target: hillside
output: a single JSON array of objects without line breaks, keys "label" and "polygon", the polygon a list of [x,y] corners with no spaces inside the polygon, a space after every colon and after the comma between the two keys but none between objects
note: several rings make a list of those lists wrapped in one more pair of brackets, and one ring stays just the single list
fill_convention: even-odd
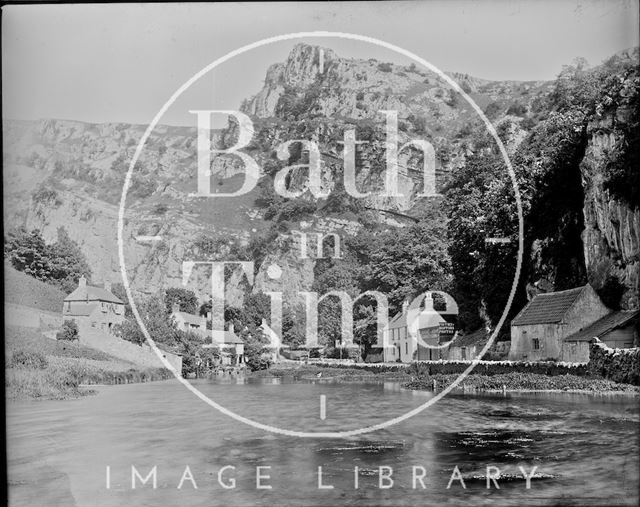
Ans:
[{"label": "hillside", "polygon": [[15,304],[52,312],[61,313],[63,306],[63,302],[66,295],[59,289],[16,270],[6,262],[4,264],[4,302]]},{"label": "hillside", "polygon": [[[125,253],[134,290],[146,293],[181,284],[182,260],[232,258],[256,261],[256,290],[282,290],[287,294],[312,288],[318,265],[313,259],[300,259],[292,247],[292,230],[333,231],[352,236],[359,230],[386,230],[402,228],[413,222],[403,216],[422,219],[437,207],[447,208],[455,200],[450,190],[474,159],[496,148],[488,145],[481,125],[465,102],[438,78],[414,66],[401,66],[380,61],[345,59],[324,47],[325,70],[318,67],[320,48],[299,43],[283,62],[271,65],[261,91],[240,106],[254,121],[255,135],[245,151],[257,160],[263,172],[257,187],[249,193],[229,200],[190,197],[196,186],[196,128],[158,126],[152,134],[137,167],[127,200]],[[551,119],[563,107],[556,94],[563,94],[563,78],[553,82],[492,82],[453,72],[453,76],[487,114],[512,155],[518,157],[523,189],[561,203],[565,196],[576,196],[567,207],[531,202],[523,286],[544,277],[557,287],[590,281],[598,290],[618,284],[624,308],[637,305],[640,264],[640,218],[637,206],[613,191],[604,175],[609,163],[608,152],[632,137],[623,127],[626,116],[600,99],[602,113],[590,112],[572,128],[582,129],[566,180],[557,194],[547,193],[560,169],[542,173],[537,170],[550,162],[540,147],[551,139]],[[50,242],[61,226],[86,254],[96,279],[120,280],[116,235],[117,207],[124,175],[144,125],[96,124],[51,119],[38,122],[4,121],[4,225],[40,229]],[[445,200],[420,197],[422,157],[413,149],[403,150],[399,158],[401,198],[372,196],[354,202],[339,187],[344,170],[340,143],[347,128],[355,128],[359,140],[368,142],[358,147],[356,185],[363,194],[381,189],[385,150],[383,120],[378,110],[398,110],[399,143],[422,137],[435,147],[437,184]],[[273,193],[273,175],[285,166],[307,161],[303,150],[291,147],[287,161],[276,158],[277,145],[288,139],[314,139],[321,153],[322,188],[333,193],[330,199],[315,199],[308,190],[304,170],[293,171],[287,181],[289,190],[302,192],[300,198],[285,200]],[[227,191],[239,188],[241,167],[237,158],[223,155],[213,159],[212,188]],[[592,71],[632,84],[626,69],[637,60],[637,51],[619,54],[608,64]],[[239,306],[245,289],[239,272],[228,275],[228,298]],[[233,122],[214,135],[217,146],[231,146],[239,132]],[[276,259],[284,271],[278,283],[267,277],[267,266]],[[204,300],[210,292],[210,281],[202,275],[195,290]],[[136,242],[137,235],[160,235],[163,241],[152,243]],[[479,220],[487,219],[486,209],[469,210]],[[545,214],[547,227],[534,218]],[[450,251],[456,240],[449,236]]]},{"label": "hillside", "polygon": [[[338,150],[345,124],[358,126],[360,138],[368,136],[372,142],[363,149],[357,183],[365,190],[378,188],[382,151],[379,108],[398,108],[402,143],[410,136],[425,136],[438,150],[437,174],[442,175],[463,164],[472,134],[466,126],[471,111],[436,78],[416,69],[378,62],[343,59],[326,49],[327,71],[322,75],[307,63],[317,57],[319,48],[302,44],[295,47],[286,62],[270,67],[263,90],[241,107],[253,117],[257,133],[247,151],[260,162],[266,183],[274,167],[270,160],[277,141],[284,138],[315,137],[319,140],[328,185],[333,185],[334,176],[342,171]],[[56,237],[58,227],[65,227],[73,240],[79,243],[89,260],[96,279],[120,280],[116,238],[117,205],[127,164],[144,129],[143,125],[96,124],[54,119],[37,122],[4,121],[4,221],[8,227],[19,225],[40,229],[48,242]],[[126,231],[127,249],[134,286],[141,292],[153,292],[164,286],[180,284],[181,262],[187,252],[202,252],[197,246],[221,240],[227,244],[231,236],[245,246],[256,233],[270,228],[270,222],[263,219],[267,210],[255,203],[261,195],[261,185],[245,196],[228,200],[196,199],[187,195],[195,190],[195,128],[158,126],[149,139],[129,193]],[[491,117],[522,119],[505,113],[515,103],[527,106],[549,84],[481,81],[461,74],[455,76],[481,105],[491,104]],[[399,162],[409,168],[401,171],[402,188],[407,197],[399,200],[369,200],[365,206],[374,209],[395,209],[408,214],[419,213],[424,204],[414,197],[419,181],[412,171],[421,161],[409,150]],[[239,165],[235,158],[221,155],[213,161],[213,185],[221,191],[238,187]],[[357,223],[358,219],[339,207],[336,212],[321,206],[316,218],[333,217]],[[370,212],[372,220],[393,226],[404,224],[391,214]],[[156,244],[137,244],[136,235],[162,235],[163,241]],[[233,125],[217,134],[219,143],[228,144],[233,141]],[[203,279],[198,287],[201,294],[207,293],[207,282]]]}]

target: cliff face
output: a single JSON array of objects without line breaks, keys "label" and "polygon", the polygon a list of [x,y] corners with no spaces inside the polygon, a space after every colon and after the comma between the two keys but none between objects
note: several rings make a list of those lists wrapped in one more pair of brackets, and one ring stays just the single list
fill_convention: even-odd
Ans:
[{"label": "cliff face", "polygon": [[581,167],[585,197],[584,204],[584,216],[585,228],[582,234],[585,260],[589,282],[597,289],[601,289],[613,280],[617,282],[624,288],[620,304],[623,309],[633,309],[639,307],[640,281],[640,209],[633,209],[627,204],[613,197],[604,187],[604,170],[607,160],[607,155],[614,146],[623,140],[616,137],[607,123],[599,122],[590,125],[590,140]]},{"label": "cliff face", "polygon": [[[469,105],[450,91],[444,81],[414,66],[341,58],[331,50],[298,44],[285,61],[270,66],[262,90],[244,102],[241,109],[253,118],[256,133],[245,151],[259,162],[264,182],[275,169],[304,162],[304,153],[292,154],[289,162],[276,162],[275,151],[280,143],[294,139],[315,140],[322,154],[322,188],[333,189],[343,173],[342,142],[345,128],[355,128],[358,140],[367,141],[357,149],[356,185],[362,193],[380,191],[385,150],[384,119],[379,110],[398,110],[398,132],[401,145],[412,139],[428,139],[436,151],[436,173],[439,184],[447,182],[447,175],[463,165],[472,148],[478,123]],[[4,121],[4,227],[22,226],[40,229],[48,241],[56,239],[58,227],[64,227],[86,254],[97,282],[104,278],[121,281],[117,244],[117,209],[125,173],[145,126],[118,124],[95,124],[58,120],[35,122]],[[248,246],[249,240],[274,225],[265,219],[265,210],[256,205],[260,188],[232,200],[195,198],[196,176],[196,128],[158,126],[150,137],[138,166],[127,200],[125,256],[134,289],[149,293],[182,283],[182,262],[190,258],[217,259],[232,245]],[[640,215],[612,197],[603,187],[601,175],[607,149],[616,141],[603,125],[594,125],[581,169],[585,196],[583,242],[589,279],[597,290],[614,278],[624,286],[623,307],[638,305]],[[502,129],[508,149],[512,152],[531,127],[524,126],[525,113],[509,113],[516,104],[531,112],[536,99],[548,91],[551,83],[490,82],[455,73],[454,77],[482,108],[496,111],[493,120]],[[312,289],[314,259],[302,259],[286,247],[292,232],[281,230],[272,250],[257,263],[254,289],[289,293]],[[407,148],[399,155],[401,199],[373,196],[361,200],[367,208],[417,215],[424,202],[415,195],[422,190],[421,157]],[[319,205],[317,216],[287,218],[289,229],[329,232],[343,227],[345,234],[353,234],[360,225],[356,217],[339,209],[325,213]],[[239,188],[243,171],[238,157],[221,155],[212,161],[212,188],[224,193]],[[227,279],[229,301],[239,305],[245,286],[240,272],[234,271]],[[292,171],[289,189],[306,190],[305,170]],[[210,292],[210,282],[204,269],[194,288],[203,300]],[[402,225],[402,220],[389,214],[373,213],[374,219],[389,226]],[[218,144],[230,143],[235,131],[231,124],[227,130],[213,134]],[[284,272],[278,281],[268,276],[267,269],[275,259]],[[163,241],[145,243],[135,239],[142,235],[159,235]],[[216,243],[214,249],[202,250],[203,238]],[[306,191],[301,199],[315,201]]]}]

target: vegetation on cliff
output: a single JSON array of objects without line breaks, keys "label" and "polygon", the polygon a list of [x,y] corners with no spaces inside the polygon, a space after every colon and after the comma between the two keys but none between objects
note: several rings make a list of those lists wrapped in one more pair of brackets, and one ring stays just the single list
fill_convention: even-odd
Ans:
[{"label": "vegetation on cliff", "polygon": [[15,269],[42,281],[49,283],[58,287],[66,293],[72,292],[77,286],[80,276],[91,277],[91,269],[84,255],[76,242],[70,239],[64,227],[59,227],[57,242],[46,244],[39,230],[29,232],[24,228],[19,228],[6,232],[4,238],[4,255]]}]

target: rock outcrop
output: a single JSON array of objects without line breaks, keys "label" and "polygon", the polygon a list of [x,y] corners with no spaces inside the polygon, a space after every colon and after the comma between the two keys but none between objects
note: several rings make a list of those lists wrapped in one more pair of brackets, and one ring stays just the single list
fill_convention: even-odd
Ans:
[{"label": "rock outcrop", "polygon": [[632,209],[629,205],[614,197],[604,187],[604,168],[607,162],[607,153],[620,141],[606,124],[598,123],[590,126],[590,140],[581,167],[584,192],[584,217],[585,229],[582,235],[584,246],[585,260],[589,281],[595,289],[600,289],[611,280],[617,280],[624,290],[620,304],[623,309],[636,309],[639,305],[638,296],[640,292],[640,208]]}]

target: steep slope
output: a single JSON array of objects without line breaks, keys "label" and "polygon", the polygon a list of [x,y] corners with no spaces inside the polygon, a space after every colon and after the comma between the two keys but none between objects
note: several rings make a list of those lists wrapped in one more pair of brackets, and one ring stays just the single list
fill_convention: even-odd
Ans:
[{"label": "steep slope", "polygon": [[[373,195],[353,202],[339,185],[344,171],[342,143],[345,129],[355,128],[358,140],[367,141],[357,149],[356,185],[362,193],[380,191],[385,160],[384,110],[398,110],[399,143],[419,138],[428,140],[435,147],[438,190],[444,188],[450,176],[462,167],[470,154],[483,150],[478,140],[483,129],[468,104],[437,77],[413,65],[403,66],[384,62],[342,58],[330,49],[298,44],[283,62],[273,64],[268,70],[263,88],[240,106],[254,121],[255,133],[245,152],[255,158],[263,171],[258,186],[249,194],[231,199],[205,199],[191,196],[196,187],[196,128],[158,126],[152,134],[136,169],[127,201],[125,255],[135,290],[153,293],[165,287],[181,285],[182,261],[196,257],[202,259],[236,258],[256,261],[256,288],[290,291],[309,290],[313,280],[314,260],[301,261],[292,247],[295,230],[324,231],[336,228],[350,235],[366,222],[397,228],[422,215],[433,199],[417,197],[422,187],[421,154],[416,150],[403,150],[399,156],[401,199]],[[38,122],[4,121],[4,218],[6,227],[22,225],[42,230],[46,240],[55,240],[58,228],[63,226],[86,253],[96,279],[120,280],[116,235],[118,205],[124,174],[145,126],[120,124],[93,124],[62,120],[45,120]],[[619,135],[603,123],[592,123],[581,169],[584,198],[584,231],[584,264],[590,281],[600,288],[614,279],[626,290],[625,305],[631,307],[638,290],[638,210],[610,194],[601,181],[605,156]],[[491,82],[460,74],[451,74],[492,120],[511,154],[534,127],[549,114],[545,100],[553,88],[554,82]],[[276,157],[278,145],[292,139],[315,140],[321,153],[322,189],[332,190],[332,199],[316,199],[309,192],[305,169],[292,171],[287,188],[302,191],[300,198],[286,201],[273,194],[273,174],[285,166],[307,163],[308,154],[298,146],[291,146],[287,161]],[[236,156],[217,156],[212,163],[212,187],[224,192],[238,188],[242,181],[242,167]],[[227,128],[213,135],[218,147],[229,146],[236,140],[238,126],[232,121]],[[229,298],[239,303],[244,286],[238,271],[228,276]],[[277,259],[285,272],[279,285],[267,276],[267,267]],[[211,291],[205,274],[198,280],[197,293],[204,298]],[[146,243],[135,240],[140,235],[160,235],[163,241]],[[249,243],[258,239],[260,249]],[[318,65],[322,49],[323,69]]]}]

